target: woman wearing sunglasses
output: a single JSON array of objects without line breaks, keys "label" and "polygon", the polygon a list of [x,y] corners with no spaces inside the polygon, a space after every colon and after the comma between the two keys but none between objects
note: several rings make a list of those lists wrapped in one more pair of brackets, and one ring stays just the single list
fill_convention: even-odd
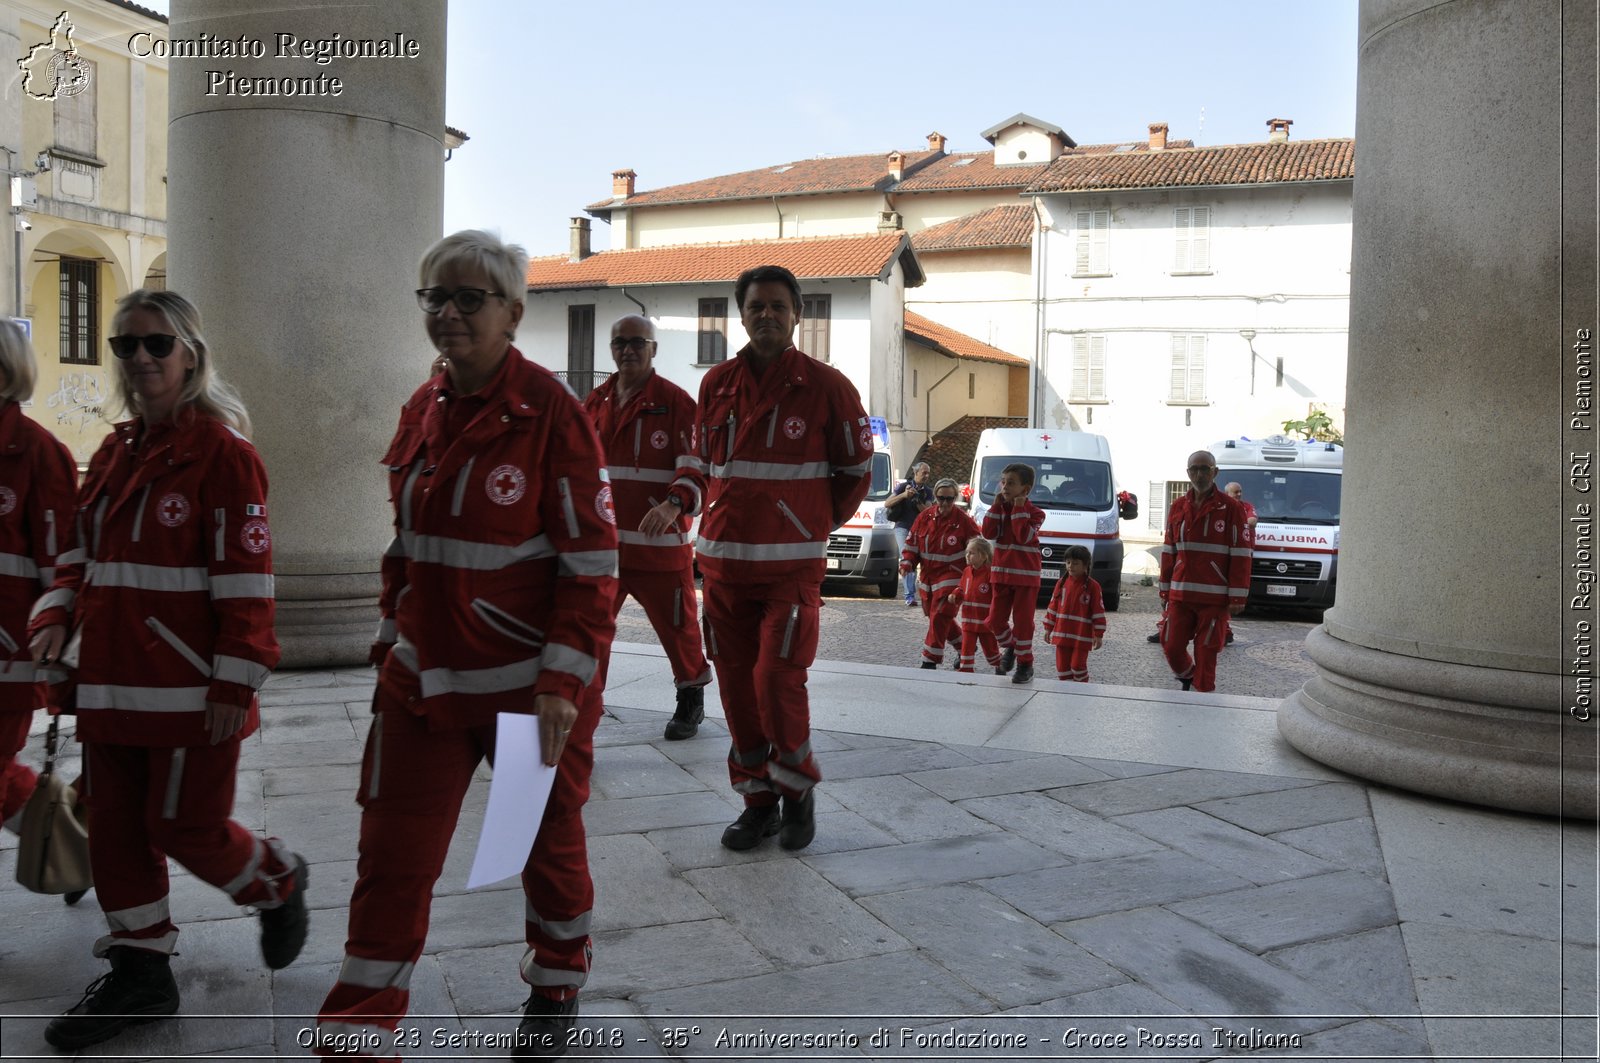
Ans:
[{"label": "woman wearing sunglasses", "polygon": [[173,292],[138,290],[120,300],[112,322],[116,396],[133,419],[117,425],[91,461],[79,496],[69,549],[59,560],[53,587],[39,602],[31,627],[34,661],[75,668],[78,738],[83,741],[93,882],[111,931],[94,948],[112,966],[70,1011],[49,1023],[44,1036],[55,1048],[76,1049],[112,1038],[126,1027],[175,1013],[180,999],[169,963],[179,936],[168,907],[167,856],[260,914],[260,946],[267,967],[281,969],[296,958],[306,938],[306,863],[275,838],[261,838],[230,819],[241,742],[259,726],[257,692],[278,660],[265,468],[249,439],[250,419],[236,394],[217,377],[194,305]]},{"label": "woman wearing sunglasses", "polygon": [[525,902],[513,909],[526,923],[520,974],[530,990],[512,1057],[532,1060],[562,1055],[577,1017],[577,995],[588,974],[592,893],[581,810],[587,798],[602,696],[594,677],[610,644],[618,557],[615,519],[603,452],[590,418],[570,389],[511,345],[523,312],[527,257],[484,231],[448,236],[423,255],[417,297],[422,325],[446,367],[408,400],[386,457],[397,535],[384,558],[381,620],[372,659],[380,669],[358,793],[362,813],[358,867],[343,966],[320,1010],[315,1048],[327,1056],[350,1044],[396,1045],[397,1027],[408,1010],[410,977],[424,947],[434,883],[440,875],[466,790],[480,761],[495,756],[496,718],[502,712],[536,716],[541,760],[558,771],[522,880]]}]

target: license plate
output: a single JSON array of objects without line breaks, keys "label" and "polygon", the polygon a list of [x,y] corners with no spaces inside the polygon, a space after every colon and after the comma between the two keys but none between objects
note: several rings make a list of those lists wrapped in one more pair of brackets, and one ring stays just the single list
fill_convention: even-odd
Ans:
[{"label": "license plate", "polygon": [[842,565],[841,560],[836,558],[827,558],[825,566],[827,570],[832,571],[840,570]]},{"label": "license plate", "polygon": [[1267,584],[1265,589],[1267,594],[1273,596],[1294,597],[1297,593],[1297,589],[1295,585],[1272,584]]}]

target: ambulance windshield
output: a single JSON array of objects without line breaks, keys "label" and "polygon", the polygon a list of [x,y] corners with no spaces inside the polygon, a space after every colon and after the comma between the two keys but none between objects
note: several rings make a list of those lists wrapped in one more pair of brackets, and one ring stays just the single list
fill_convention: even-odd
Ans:
[{"label": "ambulance windshield", "polygon": [[1101,512],[1112,507],[1111,469],[1105,462],[1049,456],[992,456],[983,458],[980,469],[979,497],[985,505],[992,504],[1001,473],[1005,466],[1017,462],[1032,466],[1035,471],[1034,485],[1029,497],[1033,504],[1044,510]]},{"label": "ambulance windshield", "polygon": [[1229,468],[1221,467],[1217,479],[1218,486],[1224,486],[1230,482],[1238,482],[1243,490],[1243,500],[1254,506],[1259,521],[1286,524],[1337,526],[1340,522],[1341,475],[1337,473],[1294,469]]}]

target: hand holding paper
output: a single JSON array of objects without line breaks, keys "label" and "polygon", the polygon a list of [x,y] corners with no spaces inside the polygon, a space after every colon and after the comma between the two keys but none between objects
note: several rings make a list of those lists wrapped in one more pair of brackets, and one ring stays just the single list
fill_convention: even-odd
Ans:
[{"label": "hand holding paper", "polygon": [[[541,750],[552,746],[540,742],[547,728],[554,732],[571,727],[571,721],[556,725],[552,719],[524,714],[498,713],[495,764],[483,826],[467,884],[470,890],[520,874],[533,847],[555,777],[554,757],[541,757]],[[558,754],[565,741],[564,732],[552,751]],[[558,698],[547,698],[570,707],[571,703]]]}]

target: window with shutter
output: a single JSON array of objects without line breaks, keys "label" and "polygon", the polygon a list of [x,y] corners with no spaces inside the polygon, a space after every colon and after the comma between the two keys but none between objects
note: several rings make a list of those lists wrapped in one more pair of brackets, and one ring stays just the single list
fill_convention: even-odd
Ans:
[{"label": "window with shutter", "polygon": [[1173,334],[1171,338],[1171,366],[1169,384],[1169,401],[1175,403],[1188,403],[1197,404],[1205,402],[1205,359],[1206,339],[1204,335]]},{"label": "window with shutter", "polygon": [[567,383],[580,398],[586,397],[598,383],[594,367],[595,304],[569,305],[568,362]]},{"label": "window with shutter", "polygon": [[831,295],[803,295],[802,300],[802,316],[800,321],[798,346],[805,353],[820,361],[826,362],[830,360],[830,339]]},{"label": "window with shutter", "polygon": [[1210,268],[1209,251],[1209,232],[1211,208],[1206,206],[1174,208],[1174,273],[1191,273],[1208,272]]},{"label": "window with shutter", "polygon": [[1166,483],[1161,481],[1149,481],[1148,486],[1146,512],[1149,530],[1160,532],[1164,531],[1167,506],[1166,493]]},{"label": "window with shutter", "polygon": [[1072,339],[1072,371],[1069,401],[1080,402],[1106,402],[1105,383],[1105,359],[1106,337],[1102,335],[1075,335]]},{"label": "window with shutter", "polygon": [[1109,210],[1082,210],[1075,213],[1075,258],[1074,275],[1104,275],[1109,273],[1108,239],[1109,231]]},{"label": "window with shutter", "polygon": [[697,364],[706,365],[720,363],[727,358],[727,331],[728,299],[699,299],[699,312]]}]

